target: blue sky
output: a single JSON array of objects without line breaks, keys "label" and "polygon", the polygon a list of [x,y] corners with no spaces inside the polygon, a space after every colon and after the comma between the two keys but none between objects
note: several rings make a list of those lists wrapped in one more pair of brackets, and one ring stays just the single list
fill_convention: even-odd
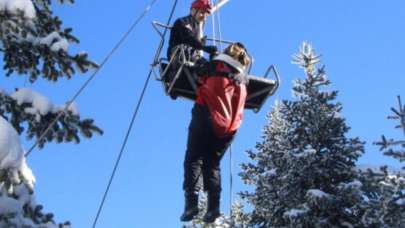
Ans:
[{"label": "blue sky", "polygon": [[[255,59],[253,73],[262,75],[269,64],[276,64],[282,77],[282,84],[276,95],[270,98],[259,113],[246,112],[244,123],[233,145],[233,174],[240,172],[238,164],[247,160],[245,150],[254,148],[255,143],[260,140],[261,131],[266,122],[266,115],[275,99],[291,99],[292,80],[303,77],[303,71],[291,63],[291,55],[297,52],[302,41],[310,41],[322,58],[333,89],[339,90],[338,101],[343,103],[343,114],[352,128],[348,136],[358,136],[366,142],[367,153],[360,159],[359,164],[388,165],[399,168],[399,163],[382,156],[377,147],[371,144],[383,134],[394,137],[401,137],[400,132],[393,128],[395,123],[386,119],[390,108],[396,105],[396,96],[401,95],[405,100],[405,65],[402,60],[405,49],[405,39],[404,22],[405,2],[398,0],[323,1],[319,0],[295,1],[260,1],[232,0],[220,11],[222,38],[244,42]],[[94,218],[132,114],[133,108],[138,98],[159,40],[151,25],[151,20],[166,21],[173,1],[159,0],[125,43],[105,66],[77,101],[82,116],[94,118],[96,122],[105,132],[104,136],[82,141],[79,145],[72,144],[48,145],[44,150],[35,150],[28,160],[37,178],[36,192],[37,200],[45,206],[45,211],[54,212],[57,221],[71,220],[73,227],[90,227]],[[157,81],[151,81],[124,155],[97,227],[109,228],[114,227],[180,227],[179,217],[183,208],[183,193],[181,187],[183,171],[182,165],[192,102],[180,100],[173,101],[164,95],[162,87]],[[74,5],[56,6],[55,13],[63,19],[65,26],[74,27],[74,32],[81,40],[80,45],[70,47],[72,51],[86,50],[94,61],[100,62],[149,2],[123,0],[115,1],[99,0],[95,1],[77,1]],[[89,75],[77,75],[71,80],[62,79],[56,84],[41,80],[27,86],[47,96],[55,103],[62,103],[68,100]],[[229,158],[227,154],[222,162],[223,178],[222,211],[228,213],[229,197]],[[24,77],[14,76],[10,78],[0,77],[0,85],[9,91],[24,84]],[[174,16],[178,17],[188,14],[190,0],[180,0]],[[234,179],[234,199],[237,192],[246,188],[235,174]],[[209,21],[206,28],[206,34],[211,35],[212,26]],[[24,142],[25,148],[29,148],[34,142]]]}]

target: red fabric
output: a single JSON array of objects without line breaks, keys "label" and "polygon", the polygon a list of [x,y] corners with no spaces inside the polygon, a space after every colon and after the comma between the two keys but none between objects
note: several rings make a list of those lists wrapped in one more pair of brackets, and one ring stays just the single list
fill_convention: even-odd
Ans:
[{"label": "red fabric", "polygon": [[[237,83],[228,77],[211,75],[202,76],[201,83],[198,89],[196,103],[202,105],[206,105],[209,109],[215,134],[219,137],[224,137],[232,135],[238,130],[242,122],[245,103],[247,94],[246,85]],[[216,66],[216,72],[229,73],[232,71],[227,65],[219,61]]]},{"label": "red fabric", "polygon": [[210,11],[212,7],[209,1],[210,0],[196,0],[192,3],[191,8],[193,8],[200,9],[205,11],[208,12]]}]

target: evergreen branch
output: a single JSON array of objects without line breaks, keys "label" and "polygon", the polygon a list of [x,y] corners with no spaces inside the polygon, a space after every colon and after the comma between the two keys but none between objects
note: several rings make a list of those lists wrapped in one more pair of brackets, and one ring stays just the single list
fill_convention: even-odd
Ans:
[{"label": "evergreen branch", "polygon": [[65,142],[74,142],[79,143],[80,141],[79,133],[86,138],[91,138],[94,133],[99,134],[103,134],[103,131],[95,125],[93,119],[81,119],[79,115],[74,113],[71,111],[63,112],[63,110],[53,110],[46,113],[42,113],[35,111],[35,108],[32,103],[24,103],[20,104],[10,96],[0,93],[0,115],[9,120],[18,133],[21,134],[25,131],[24,126],[27,126],[26,132],[28,139],[38,139],[53,120],[60,114],[62,114],[58,121],[43,139],[38,144],[41,149],[45,143],[54,141],[58,143]]},{"label": "evergreen branch", "polygon": [[[382,134],[381,141],[374,142],[374,144],[380,146],[380,151],[382,151],[385,155],[390,156],[394,158],[399,160],[400,162],[405,161],[405,140],[400,140],[388,139],[383,135]],[[393,116],[389,116],[388,119],[400,120],[399,121],[399,125],[395,126],[396,129],[402,128],[405,137],[405,107],[402,106],[402,104],[400,96],[397,96],[399,109],[396,109],[392,107],[391,110],[395,115]],[[398,150],[394,149],[394,147],[396,147],[399,146],[403,148]]]},{"label": "evergreen branch", "polygon": [[49,6],[51,2],[47,1],[38,0],[33,2],[35,9],[36,17],[32,19],[27,19],[23,13],[13,15],[5,11],[0,13],[0,41],[4,55],[4,67],[7,77],[14,73],[20,74],[29,74],[30,78],[30,82],[34,82],[39,76],[51,81],[57,81],[58,78],[63,77],[71,78],[75,72],[74,67],[78,69],[83,73],[87,71],[99,67],[93,61],[89,60],[87,54],[69,54],[68,49],[69,43],[79,43],[79,40],[71,34],[72,28],[61,29],[62,21],[57,17],[53,17]]}]

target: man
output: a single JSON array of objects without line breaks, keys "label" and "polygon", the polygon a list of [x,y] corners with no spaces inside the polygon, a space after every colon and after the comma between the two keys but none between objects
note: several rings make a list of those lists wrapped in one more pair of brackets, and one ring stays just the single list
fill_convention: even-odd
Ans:
[{"label": "man", "polygon": [[170,61],[172,55],[179,46],[180,45],[184,45],[186,48],[186,56],[190,61],[195,62],[202,58],[200,51],[202,50],[212,55],[217,52],[217,48],[214,46],[206,46],[204,41],[202,35],[203,26],[205,22],[207,17],[210,13],[212,7],[208,0],[196,0],[192,3],[190,11],[190,15],[180,18],[176,20],[171,31],[169,42],[169,46],[167,52],[167,56]]},{"label": "man", "polygon": [[191,221],[198,213],[198,194],[200,187],[198,183],[202,175],[204,189],[208,194],[208,204],[207,211],[203,219],[207,223],[213,223],[220,215],[220,197],[221,189],[220,162],[224,154],[234,137],[242,122],[243,114],[247,93],[246,85],[247,79],[245,73],[247,68],[250,63],[250,59],[244,46],[239,43],[234,43],[225,49],[223,54],[220,54],[207,64],[200,77],[200,84],[198,88],[196,101],[192,111],[192,119],[190,123],[188,137],[186,154],[184,162],[184,177],[183,188],[185,192],[185,210],[181,217],[181,221]]}]

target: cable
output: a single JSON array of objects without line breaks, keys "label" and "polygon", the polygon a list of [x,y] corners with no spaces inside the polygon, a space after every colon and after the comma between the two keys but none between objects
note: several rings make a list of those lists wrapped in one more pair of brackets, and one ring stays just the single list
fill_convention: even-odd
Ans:
[{"label": "cable", "polygon": [[[221,27],[221,23],[220,10],[218,10],[217,14],[216,14],[218,26],[218,30],[219,40],[222,40],[222,34]],[[219,42],[219,50],[222,51],[222,42]]]},{"label": "cable", "polygon": [[124,35],[108,54],[104,59],[100,65],[89,78],[79,89],[74,95],[67,103],[65,107],[62,111],[60,111],[56,117],[49,125],[36,141],[34,144],[28,151],[25,155],[25,157],[28,157],[33,150],[34,150],[41,140],[43,140],[46,135],[51,129],[54,125],[61,117],[70,107],[72,104],[83,91],[89,84],[97,74],[100,70],[107,62],[111,57],[115,51],[119,48],[129,35],[135,28],[138,24],[145,16],[150,10],[157,0],[152,0],[152,2],[145,8],[143,12],[134,22],[128,30]]},{"label": "cable", "polygon": [[[212,24],[212,31],[213,39],[213,43],[216,47],[216,40],[215,42],[216,38],[215,23],[215,17],[216,13],[214,12],[211,18]],[[216,3],[216,0],[214,0],[209,2],[213,5],[217,4]]]},{"label": "cable", "polygon": [[[153,71],[152,67],[154,66],[152,65],[146,80],[139,99],[133,113],[129,126],[127,131],[122,145],[116,161],[107,186],[103,196],[95,218],[92,227],[95,228],[97,224],[98,219],[100,215],[111,186],[113,180],[118,167],[125,148],[130,134],[132,130],[134,122],[137,116],[137,114],[142,103],[147,87],[151,77]],[[177,4],[177,0],[175,0],[175,2],[171,11],[167,24],[170,24],[172,18]],[[163,46],[162,41],[159,45],[159,47],[158,52],[160,51],[162,46]],[[163,38],[165,36],[167,32],[167,28],[166,27],[163,34]],[[153,3],[156,1],[157,0],[154,0]]]},{"label": "cable", "polygon": [[[229,201],[229,212],[231,224],[232,227],[233,223],[232,213],[233,195],[233,169],[232,164],[233,166],[232,157],[232,145],[230,145],[229,150],[229,175],[230,179],[229,181],[230,187],[229,192],[230,196]],[[214,19],[214,17],[216,17],[216,21],[218,25],[217,28],[218,30],[219,40],[222,40],[221,23],[220,14],[220,10],[218,9],[216,13],[213,16],[213,28],[215,32]],[[218,41],[219,45],[220,51],[222,51],[222,43]],[[215,4],[218,2],[215,0]],[[214,31],[214,35],[215,37],[215,33]]]},{"label": "cable", "polygon": [[232,212],[233,194],[233,174],[232,163],[233,165],[232,158],[232,144],[229,148],[229,158],[230,164],[229,164],[230,182],[230,194],[229,207],[229,211],[231,223],[232,223],[233,219],[232,218]]}]

